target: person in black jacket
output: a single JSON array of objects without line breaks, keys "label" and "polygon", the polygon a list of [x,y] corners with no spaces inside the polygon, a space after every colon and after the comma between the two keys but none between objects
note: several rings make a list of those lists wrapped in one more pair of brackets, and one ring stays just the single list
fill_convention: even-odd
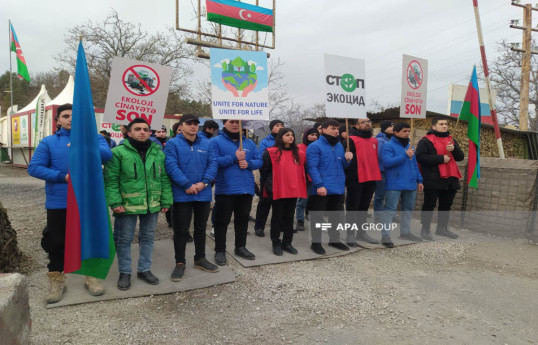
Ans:
[{"label": "person in black jacket", "polygon": [[460,188],[459,180],[462,176],[456,162],[464,160],[464,154],[456,140],[452,137],[448,131],[448,121],[442,117],[437,117],[432,120],[432,128],[428,131],[426,136],[421,139],[417,146],[416,155],[417,160],[421,167],[421,172],[423,177],[424,191],[424,202],[422,208],[421,220],[422,224],[421,237],[427,240],[432,240],[430,229],[432,219],[433,211],[437,205],[437,200],[439,200],[438,215],[438,223],[436,231],[436,235],[445,236],[451,238],[458,238],[457,234],[448,230],[449,214],[456,193]]}]

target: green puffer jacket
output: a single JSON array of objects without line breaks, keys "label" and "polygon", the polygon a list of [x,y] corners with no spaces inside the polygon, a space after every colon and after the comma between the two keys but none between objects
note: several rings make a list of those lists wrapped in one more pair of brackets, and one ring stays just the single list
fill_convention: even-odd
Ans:
[{"label": "green puffer jacket", "polygon": [[173,202],[171,184],[165,169],[165,155],[159,145],[152,143],[146,154],[145,166],[138,152],[126,139],[122,144],[112,150],[113,157],[105,165],[104,175],[105,183],[105,193],[108,206],[112,208],[123,206],[126,214],[142,214],[151,213],[159,212],[163,208],[170,208]]}]

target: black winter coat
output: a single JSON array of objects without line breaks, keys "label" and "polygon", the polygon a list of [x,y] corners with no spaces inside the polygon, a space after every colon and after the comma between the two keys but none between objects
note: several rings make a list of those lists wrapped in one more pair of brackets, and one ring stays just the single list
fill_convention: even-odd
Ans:
[{"label": "black winter coat", "polygon": [[[441,178],[439,169],[439,165],[444,163],[444,155],[438,155],[433,143],[428,138],[422,138],[419,142],[416,149],[416,157],[417,161],[420,166],[423,179],[424,188],[432,190],[448,190],[446,189],[456,190],[460,190],[460,184],[458,179],[454,177],[446,178]],[[455,138],[454,141],[454,149],[451,153],[452,157],[457,161],[462,161],[464,158],[464,154]],[[431,129],[427,134],[434,134]]]}]

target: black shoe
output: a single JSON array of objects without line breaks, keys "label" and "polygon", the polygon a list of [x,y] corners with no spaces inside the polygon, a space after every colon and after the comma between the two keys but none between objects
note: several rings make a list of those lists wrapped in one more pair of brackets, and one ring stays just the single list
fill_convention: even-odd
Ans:
[{"label": "black shoe", "polygon": [[227,265],[227,261],[225,252],[216,252],[214,257],[215,259],[215,263],[220,266],[224,266]]},{"label": "black shoe", "polygon": [[392,241],[391,242],[391,238],[387,236],[383,236],[381,240],[381,244],[386,247],[389,248],[393,248],[395,247]]},{"label": "black shoe", "polygon": [[214,264],[210,262],[205,258],[200,258],[202,259],[195,260],[194,265],[193,267],[207,272],[214,273],[219,271],[218,267]]},{"label": "black shoe", "polygon": [[286,252],[297,256],[298,252],[291,244],[285,244],[287,245],[282,245],[282,250]]},{"label": "black shoe", "polygon": [[191,236],[193,235],[188,234],[187,242],[189,243],[194,241],[193,237]]},{"label": "black shoe", "polygon": [[257,220],[253,217],[249,215],[249,219],[247,220],[254,222]]},{"label": "black shoe", "polygon": [[437,229],[435,233],[436,235],[448,237],[452,239],[456,239],[460,236],[453,232],[452,232],[447,229]]},{"label": "black shoe", "polygon": [[124,291],[129,289],[130,287],[130,282],[131,274],[121,273],[120,272],[117,285],[118,289],[122,290]]},{"label": "black shoe", "polygon": [[255,235],[259,237],[264,237],[265,235],[264,230],[262,229],[255,229]]},{"label": "black shoe", "polygon": [[415,242],[422,242],[423,240],[423,239],[410,233],[406,234],[402,234],[398,237],[401,239],[407,240]]},{"label": "black shoe", "polygon": [[346,241],[346,245],[351,248],[355,248],[359,246],[358,245],[356,242],[352,242]]},{"label": "black shoe", "polygon": [[183,263],[177,263],[171,275],[171,280],[175,282],[180,281],[182,278],[184,274],[185,268],[185,264]]},{"label": "black shoe", "polygon": [[336,242],[330,242],[328,245],[339,250],[345,251],[349,251],[349,247],[343,244],[344,243]]},{"label": "black shoe", "polygon": [[433,239],[432,237],[429,229],[427,230],[422,229],[421,231],[421,235],[420,235],[424,240],[433,241]]},{"label": "black shoe", "polygon": [[274,255],[278,256],[282,256],[283,255],[283,251],[281,245],[279,244],[275,245],[272,246],[274,247],[272,247]]},{"label": "black shoe", "polygon": [[302,220],[297,220],[296,229],[296,231],[303,231],[305,230],[304,225],[304,221]]},{"label": "black shoe", "polygon": [[242,258],[249,260],[253,260],[255,259],[255,255],[246,249],[246,247],[238,247],[240,248],[235,248],[234,252],[235,254],[236,255]]},{"label": "black shoe", "polygon": [[159,284],[159,280],[156,276],[151,273],[151,271],[148,271],[144,272],[139,272],[137,273],[137,277],[142,280],[151,285],[155,285]]},{"label": "black shoe", "polygon": [[320,243],[313,243],[311,246],[312,251],[317,254],[320,255],[325,255],[326,253],[325,249],[324,249]]},{"label": "black shoe", "polygon": [[356,237],[357,241],[361,241],[366,242],[372,244],[378,244],[379,242],[379,241],[371,237],[367,234],[365,230],[359,230],[357,233]]}]

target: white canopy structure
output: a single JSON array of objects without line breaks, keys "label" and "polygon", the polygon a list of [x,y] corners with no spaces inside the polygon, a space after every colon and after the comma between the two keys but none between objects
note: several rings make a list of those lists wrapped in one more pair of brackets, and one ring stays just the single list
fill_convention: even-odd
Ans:
[{"label": "white canopy structure", "polygon": [[46,103],[50,102],[50,98],[46,89],[45,85],[43,84],[39,93],[38,94],[28,105],[21,109],[16,112],[18,113],[22,113],[34,110],[36,109],[36,104],[38,100],[38,99],[41,95],[45,95]]},{"label": "white canopy structure", "polygon": [[69,78],[68,82],[64,88],[56,98],[49,102],[46,106],[62,105],[63,104],[69,103],[73,104],[74,88],[74,81],[73,76],[70,75]]}]

